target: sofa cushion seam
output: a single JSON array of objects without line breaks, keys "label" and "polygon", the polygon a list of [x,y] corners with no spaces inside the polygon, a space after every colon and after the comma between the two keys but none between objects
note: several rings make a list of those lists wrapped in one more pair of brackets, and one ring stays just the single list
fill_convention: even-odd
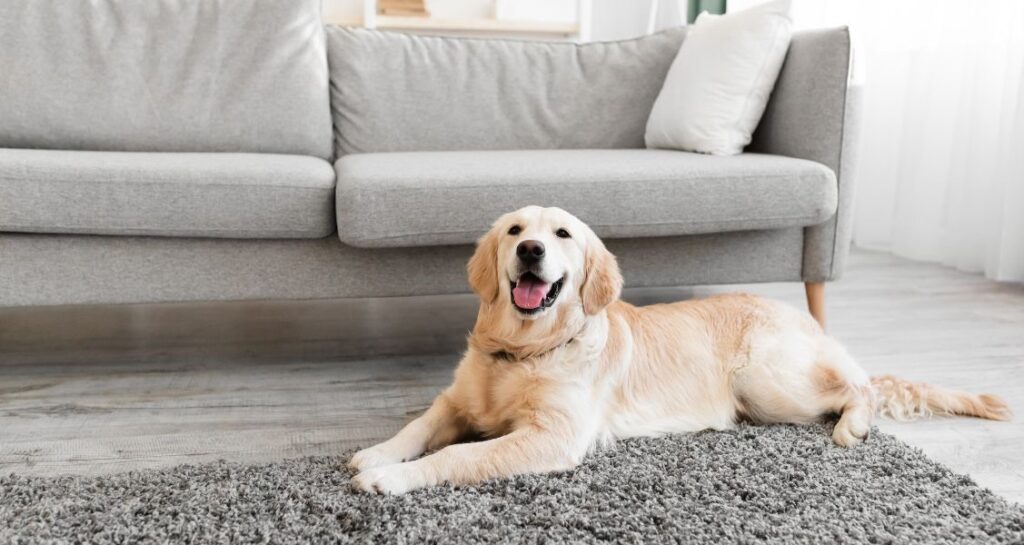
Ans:
[{"label": "sofa cushion seam", "polygon": [[[454,191],[480,189],[492,189],[506,187],[501,184],[483,184],[441,188],[436,186],[418,187],[391,187],[366,190],[367,185],[375,183],[371,181],[359,183],[359,187],[353,187],[351,191],[359,191],[385,194],[390,192],[431,191],[437,191],[441,189]],[[749,177],[739,176],[726,176],[708,177],[704,176],[689,178],[704,181],[732,180],[750,182],[749,178],[765,180],[773,180],[791,178],[805,178],[809,177],[818,178],[818,173],[802,173],[763,175],[753,174]],[[685,178],[651,178],[649,179],[634,179],[595,181],[589,181],[583,180],[577,183],[596,185],[621,185],[625,183],[635,184],[681,183],[689,180]],[[524,184],[517,184],[517,187],[529,187],[548,188],[552,182],[528,182]],[[342,177],[339,175],[337,188],[339,195],[344,191],[350,193],[341,183]],[[418,183],[429,184],[438,180],[433,178],[419,179]],[[827,166],[821,165],[825,169],[832,172]]]},{"label": "sofa cushion seam", "polygon": [[[363,238],[354,238],[348,237],[349,240],[356,240],[360,242],[385,241],[420,235],[434,236],[451,235],[466,235],[475,236],[481,234],[477,231],[460,230],[456,231],[433,231],[427,232],[421,231],[409,232],[381,237]],[[705,225],[723,222],[720,220],[703,220],[705,221],[644,223],[624,225],[590,225],[594,229],[601,230],[605,229],[634,227],[639,228],[662,227],[680,227],[694,225]],[[739,225],[764,221],[777,221],[781,220],[792,221],[802,221],[816,219],[808,216],[773,216],[744,220],[731,220],[726,226]],[[834,213],[824,220],[812,225],[820,225],[836,214]],[[809,227],[793,225],[792,227]],[[686,234],[681,234],[677,236],[686,236]],[[339,233],[343,232],[339,228]]]},{"label": "sofa cushion seam", "polygon": [[45,184],[50,183],[82,185],[84,187],[94,184],[112,185],[111,184],[146,186],[151,186],[155,185],[188,188],[192,187],[245,188],[294,189],[320,191],[334,191],[334,186],[328,187],[296,185],[266,184],[232,184],[220,182],[202,182],[194,183],[190,182],[158,181],[147,181],[143,182],[127,180],[122,181],[108,180],[58,179],[28,179],[24,177],[11,177],[0,175],[0,182],[8,182],[30,184],[28,183]]}]

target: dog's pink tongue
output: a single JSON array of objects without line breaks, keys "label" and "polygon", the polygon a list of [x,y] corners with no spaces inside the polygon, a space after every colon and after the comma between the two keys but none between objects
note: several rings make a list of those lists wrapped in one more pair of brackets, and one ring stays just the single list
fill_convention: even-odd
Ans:
[{"label": "dog's pink tongue", "polygon": [[535,309],[541,306],[541,304],[549,289],[549,284],[545,283],[534,277],[528,275],[519,280],[513,290],[513,298],[517,306],[524,309]]}]

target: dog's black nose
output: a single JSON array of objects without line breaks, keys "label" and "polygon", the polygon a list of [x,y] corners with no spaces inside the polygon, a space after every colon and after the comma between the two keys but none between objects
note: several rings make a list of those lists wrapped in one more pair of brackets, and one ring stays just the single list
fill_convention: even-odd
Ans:
[{"label": "dog's black nose", "polygon": [[545,250],[544,246],[540,241],[532,240],[527,240],[520,243],[517,248],[517,256],[523,261],[527,263],[532,263],[538,261],[544,256]]}]

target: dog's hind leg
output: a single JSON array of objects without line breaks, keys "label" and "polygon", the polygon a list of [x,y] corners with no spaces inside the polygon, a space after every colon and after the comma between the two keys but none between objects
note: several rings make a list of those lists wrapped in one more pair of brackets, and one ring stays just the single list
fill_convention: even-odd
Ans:
[{"label": "dog's hind leg", "polygon": [[875,405],[871,386],[866,374],[844,348],[832,338],[824,337],[821,341],[817,360],[811,372],[813,386],[822,408],[822,413],[833,412],[839,413],[840,417],[833,430],[832,437],[836,444],[846,447],[854,446],[867,438],[875,412]]},{"label": "dog's hind leg", "polygon": [[748,363],[736,371],[733,380],[733,392],[742,411],[754,421],[761,423],[808,423],[832,412],[841,415],[832,433],[833,441],[842,446],[852,446],[864,440],[869,432],[874,412],[871,387],[867,375],[839,343],[819,333],[790,330],[765,333],[751,340]]}]

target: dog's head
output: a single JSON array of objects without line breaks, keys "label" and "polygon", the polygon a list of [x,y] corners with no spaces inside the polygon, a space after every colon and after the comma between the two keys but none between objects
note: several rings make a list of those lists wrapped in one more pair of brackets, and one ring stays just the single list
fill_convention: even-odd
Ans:
[{"label": "dog's head", "polygon": [[479,241],[474,255],[468,265],[470,285],[492,311],[526,320],[538,320],[564,312],[575,312],[585,315],[595,315],[619,297],[622,285],[622,278],[615,258],[588,226],[574,216],[559,208],[545,208],[529,206],[502,216]]}]

